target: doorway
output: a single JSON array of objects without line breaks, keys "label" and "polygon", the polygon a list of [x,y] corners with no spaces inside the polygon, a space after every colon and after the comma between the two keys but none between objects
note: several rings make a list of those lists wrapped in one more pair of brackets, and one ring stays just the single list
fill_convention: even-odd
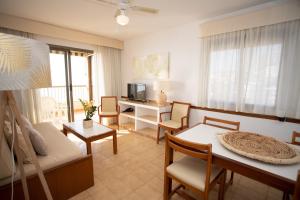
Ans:
[{"label": "doorway", "polygon": [[42,111],[42,117],[41,121],[52,121],[56,127],[62,128],[62,124],[65,122],[79,120],[84,118],[84,111],[78,99],[88,100],[92,100],[92,75],[91,77],[92,69],[92,57],[93,51],[80,49],[49,45],[50,47],[50,67],[51,71],[52,87],[48,88],[40,89],[40,99]]}]

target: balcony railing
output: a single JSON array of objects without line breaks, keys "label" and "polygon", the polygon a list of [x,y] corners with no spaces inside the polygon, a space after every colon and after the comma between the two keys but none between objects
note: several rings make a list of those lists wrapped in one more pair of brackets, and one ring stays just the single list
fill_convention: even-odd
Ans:
[{"label": "balcony railing", "polygon": [[[39,95],[41,100],[42,116],[42,121],[52,121],[55,123],[60,123],[63,121],[67,121],[67,115],[68,117],[67,110],[67,98],[66,87],[64,86],[54,86],[50,88],[44,88],[39,90]],[[86,100],[89,100],[88,87],[84,85],[73,85],[73,103],[75,114],[77,113],[75,112],[82,112],[82,107],[79,101],[79,98]]]}]

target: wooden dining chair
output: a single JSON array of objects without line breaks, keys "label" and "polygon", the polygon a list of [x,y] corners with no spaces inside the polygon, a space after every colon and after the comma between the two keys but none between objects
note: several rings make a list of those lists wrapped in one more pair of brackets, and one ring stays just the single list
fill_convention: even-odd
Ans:
[{"label": "wooden dining chair", "polygon": [[116,118],[118,129],[119,131],[119,118],[120,110],[118,105],[118,101],[116,96],[102,96],[101,99],[101,104],[98,108],[99,123],[102,124],[102,118]]},{"label": "wooden dining chair", "polygon": [[[160,135],[160,129],[162,128],[169,131],[172,135],[175,132],[177,132],[186,128],[188,128],[189,124],[189,118],[190,108],[191,104],[182,102],[173,101],[172,105],[171,112],[164,112],[160,113],[160,123],[158,124],[157,137],[157,144],[159,143]],[[162,115],[166,115],[164,114],[168,114],[170,115],[170,119],[168,120],[162,120]]]},{"label": "wooden dining chair", "polygon": [[300,132],[298,132],[294,131],[292,137],[292,144],[299,145],[300,145]]},{"label": "wooden dining chair", "polygon": [[[203,121],[203,125],[204,124],[217,127],[220,128],[236,131],[238,131],[240,127],[240,122],[232,121],[230,121],[222,119],[214,118],[205,116]],[[231,171],[230,179],[229,182],[232,186],[233,183],[234,173],[235,172]]]},{"label": "wooden dining chair", "polygon": [[[225,191],[226,170],[212,164],[212,144],[200,144],[187,141],[181,139],[168,133],[166,134],[165,155],[164,180],[164,200],[168,200],[175,193],[176,193],[183,197],[189,197],[189,195],[180,189],[182,188],[187,189],[195,193],[200,196],[206,200],[208,199],[209,191],[218,183],[220,183],[219,194],[219,199],[223,199]],[[186,155],[186,156],[179,160],[174,161],[173,158],[174,151],[182,153]],[[180,183],[172,192],[172,180]]]}]

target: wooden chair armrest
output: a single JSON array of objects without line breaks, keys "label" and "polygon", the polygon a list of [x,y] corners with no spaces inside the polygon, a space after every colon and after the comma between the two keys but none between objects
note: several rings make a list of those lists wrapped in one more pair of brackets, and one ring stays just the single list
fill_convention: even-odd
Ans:
[{"label": "wooden chair armrest", "polygon": [[160,122],[162,122],[162,115],[165,114],[171,114],[171,112],[164,112],[160,113]]},{"label": "wooden chair armrest", "polygon": [[97,111],[98,111],[98,115],[100,115],[100,114],[101,108],[100,110],[101,106],[102,105],[99,105]]},{"label": "wooden chair armrest", "polygon": [[186,123],[188,123],[188,116],[185,116],[181,118],[181,127],[185,126],[183,125],[184,121],[185,118],[186,120],[187,118]]}]

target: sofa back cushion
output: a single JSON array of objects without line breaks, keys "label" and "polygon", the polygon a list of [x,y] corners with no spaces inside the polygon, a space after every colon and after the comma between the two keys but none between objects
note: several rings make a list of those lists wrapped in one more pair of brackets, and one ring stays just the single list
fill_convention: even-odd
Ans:
[{"label": "sofa back cushion", "polygon": [[1,146],[0,153],[0,180],[11,176],[14,170],[13,163],[14,161],[9,147],[3,134],[3,132],[1,132],[0,139],[0,148]]}]

